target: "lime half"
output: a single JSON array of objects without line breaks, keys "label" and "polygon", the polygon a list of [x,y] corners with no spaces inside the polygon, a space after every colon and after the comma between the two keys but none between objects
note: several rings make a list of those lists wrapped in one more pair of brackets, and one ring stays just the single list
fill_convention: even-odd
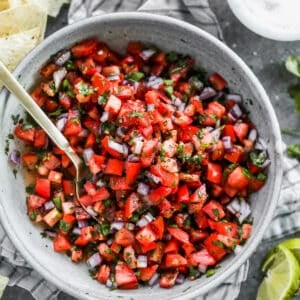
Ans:
[{"label": "lime half", "polygon": [[290,239],[284,242],[280,244],[284,246],[292,252],[300,264],[300,238],[293,238],[295,239]]},{"label": "lime half", "polygon": [[300,274],[300,268],[299,264],[297,260],[291,251],[282,245],[278,245],[267,257],[262,267],[262,271],[266,273],[265,277],[260,286],[258,292],[257,296],[257,300],[287,300],[291,298],[297,290],[299,282]]}]

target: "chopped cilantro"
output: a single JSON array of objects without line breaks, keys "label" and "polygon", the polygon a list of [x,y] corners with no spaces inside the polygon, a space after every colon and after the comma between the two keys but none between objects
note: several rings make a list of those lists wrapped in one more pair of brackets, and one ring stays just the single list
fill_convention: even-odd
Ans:
[{"label": "chopped cilantro", "polygon": [[26,193],[30,194],[34,194],[35,190],[35,185],[33,184],[28,184],[30,185],[26,186]]},{"label": "chopped cilantro", "polygon": [[31,124],[23,124],[22,129],[24,131],[28,130],[33,128],[33,125]]},{"label": "chopped cilantro", "polygon": [[288,56],[285,62],[286,69],[295,76],[300,77],[300,58],[295,56]]},{"label": "chopped cilantro", "polygon": [[18,124],[20,117],[20,115],[18,114],[16,115],[11,115],[12,121],[13,119],[13,124],[16,125]]},{"label": "chopped cilantro", "polygon": [[29,213],[29,217],[31,221],[36,221],[37,215],[38,217],[38,212],[36,211],[32,211],[34,212]]},{"label": "chopped cilantro", "polygon": [[76,86],[78,90],[81,95],[86,96],[90,95],[94,93],[94,88],[91,87],[87,84],[81,81],[82,82],[79,82]]},{"label": "chopped cilantro", "polygon": [[252,175],[250,171],[246,168],[242,168],[242,172],[247,178],[251,179],[252,177]]},{"label": "chopped cilantro", "polygon": [[144,73],[136,71],[126,75],[125,78],[125,79],[130,81],[137,82],[144,78],[145,74],[144,76]]},{"label": "chopped cilantro", "polygon": [[15,178],[16,178],[16,176],[18,172],[18,170],[14,168],[12,171]]},{"label": "chopped cilantro", "polygon": [[9,139],[14,139],[14,135],[12,134],[8,134],[7,137]]},{"label": "chopped cilantro", "polygon": [[112,200],[111,199],[107,199],[103,201],[104,206],[105,208],[109,208],[112,204]]},{"label": "chopped cilantro", "polygon": [[258,180],[265,181],[267,179],[267,175],[261,172],[261,173],[258,174],[257,177]]},{"label": "chopped cilantro", "polygon": [[66,68],[69,72],[70,71],[76,70],[76,66],[74,62],[70,60],[69,61],[68,60],[66,64]]},{"label": "chopped cilantro", "polygon": [[207,270],[205,274],[207,276],[205,277],[210,277],[214,275],[216,272],[216,270],[212,268],[211,268]]},{"label": "chopped cilantro", "polygon": [[167,60],[170,62],[176,62],[174,61],[178,60],[179,56],[178,53],[171,51],[173,52],[169,52],[167,55]]},{"label": "chopped cilantro", "polygon": [[266,160],[266,156],[265,152],[261,151],[252,151],[250,154],[250,159],[253,164],[259,167],[261,167],[265,161]]},{"label": "chopped cilantro", "polygon": [[162,162],[165,162],[166,154],[165,150],[162,148],[161,147],[160,154],[160,158]]},{"label": "chopped cilantro", "polygon": [[144,116],[144,112],[140,112],[132,111],[134,112],[130,112],[128,115],[128,117],[133,118],[139,118],[143,116]]},{"label": "chopped cilantro", "polygon": [[217,208],[213,208],[212,211],[215,216],[218,217],[220,216],[220,213],[218,209]]},{"label": "chopped cilantro", "polygon": [[49,117],[53,116],[57,116],[61,115],[62,111],[62,109],[60,106],[58,109],[50,113],[48,113],[48,116],[51,116]]},{"label": "chopped cilantro", "polygon": [[114,133],[117,129],[117,127],[113,122],[109,122],[107,121],[101,124],[101,129],[103,130],[104,134],[109,135],[110,133]]},{"label": "chopped cilantro", "polygon": [[62,220],[60,220],[59,225],[59,229],[65,232],[68,232],[70,229],[70,224],[66,222],[65,222]]},{"label": "chopped cilantro", "polygon": [[110,224],[106,223],[100,223],[102,224],[98,224],[98,232],[104,236],[107,236],[110,232]]},{"label": "chopped cilantro", "polygon": [[64,91],[68,91],[71,87],[71,85],[69,81],[70,80],[64,79],[62,83],[62,90]]},{"label": "chopped cilantro", "polygon": [[164,85],[167,86],[172,86],[173,84],[173,80],[171,79],[165,79],[164,81]]},{"label": "chopped cilantro", "polygon": [[104,92],[101,96],[100,94],[98,97],[98,104],[101,105],[105,105],[107,103],[109,96],[109,91]]},{"label": "chopped cilantro", "polygon": [[167,86],[165,87],[165,91],[171,98],[173,96],[173,92],[174,92],[173,86]]},{"label": "chopped cilantro", "polygon": [[62,207],[62,202],[61,197],[57,196],[55,197],[53,197],[52,201],[53,201],[56,208],[60,211],[61,211]]}]

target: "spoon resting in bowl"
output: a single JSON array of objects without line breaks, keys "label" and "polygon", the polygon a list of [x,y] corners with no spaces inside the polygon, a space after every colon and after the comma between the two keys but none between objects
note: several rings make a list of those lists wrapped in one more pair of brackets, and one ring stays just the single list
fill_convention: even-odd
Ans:
[{"label": "spoon resting in bowl", "polygon": [[[13,93],[26,110],[36,122],[46,133],[50,138],[60,149],[64,151],[73,164],[75,168],[76,172],[75,178],[76,196],[78,200],[80,197],[80,191],[79,182],[83,175],[83,162],[81,158],[77,155],[70,145],[68,141],[65,137],[56,127],[47,116],[43,111],[10,72],[0,60],[0,80],[9,91]],[[97,218],[89,213],[86,207],[79,201],[82,208],[94,219],[98,222],[100,221]]]}]

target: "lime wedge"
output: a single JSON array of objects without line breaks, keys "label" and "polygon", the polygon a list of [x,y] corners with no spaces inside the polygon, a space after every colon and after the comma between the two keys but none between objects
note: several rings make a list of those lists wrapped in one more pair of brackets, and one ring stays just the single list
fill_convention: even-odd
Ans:
[{"label": "lime wedge", "polygon": [[271,253],[266,259],[264,263],[262,268],[266,274],[264,279],[261,284],[259,288],[256,300],[287,300],[291,298],[298,289],[299,280],[300,276],[300,268],[299,264],[297,260],[291,251],[282,245],[278,245]]},{"label": "lime wedge", "polygon": [[292,238],[294,239],[290,239],[283,242],[280,244],[284,246],[292,252],[300,264],[300,238]]}]

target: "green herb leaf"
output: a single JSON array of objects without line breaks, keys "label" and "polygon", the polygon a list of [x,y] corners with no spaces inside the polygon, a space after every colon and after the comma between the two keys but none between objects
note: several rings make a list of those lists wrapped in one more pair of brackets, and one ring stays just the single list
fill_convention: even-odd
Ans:
[{"label": "green herb leaf", "polygon": [[208,269],[205,274],[207,276],[205,277],[210,277],[214,275],[216,273],[215,269],[211,268],[212,269]]},{"label": "green herb leaf", "polygon": [[35,190],[35,185],[33,184],[28,184],[30,185],[26,186],[26,193],[30,194],[34,194]]},{"label": "green herb leaf", "polygon": [[57,116],[61,115],[62,111],[61,107],[58,108],[58,109],[53,112],[49,113],[48,112],[48,116],[51,116],[49,117],[53,116]]},{"label": "green herb leaf", "polygon": [[71,71],[76,70],[76,66],[74,62],[70,60],[71,61],[67,61],[66,65],[66,69],[69,71]]},{"label": "green herb leaf", "polygon": [[174,62],[179,59],[178,53],[171,51],[173,52],[168,53],[167,56],[167,60],[170,62]]},{"label": "green herb leaf", "polygon": [[103,129],[104,134],[109,135],[109,134],[114,132],[117,130],[117,126],[112,122],[109,122],[107,121],[101,124],[102,131]]},{"label": "green herb leaf", "polygon": [[110,232],[110,224],[106,223],[102,223],[98,225],[98,232],[105,236],[107,236]]},{"label": "green herb leaf", "polygon": [[300,84],[295,84],[297,85],[294,85],[290,87],[289,87],[288,91],[291,98],[292,97],[294,99],[295,105],[295,109],[298,114],[300,114]]},{"label": "green herb leaf", "polygon": [[130,112],[128,115],[128,117],[133,118],[139,118],[143,116],[144,116],[144,112],[138,112],[132,111],[134,112]]},{"label": "green herb leaf", "polygon": [[292,145],[288,145],[287,150],[288,157],[289,156],[295,158],[300,159],[300,144],[290,144]]},{"label": "green herb leaf", "polygon": [[144,73],[136,71],[126,75],[125,78],[125,79],[130,81],[137,82],[144,78],[145,74],[144,76]]},{"label": "green herb leaf", "polygon": [[65,222],[62,220],[60,220],[59,225],[59,229],[65,232],[68,232],[70,229],[70,224],[66,222]]},{"label": "green herb leaf", "polygon": [[164,85],[167,86],[172,86],[173,84],[173,80],[171,79],[165,79],[164,81]]},{"label": "green herb leaf", "polygon": [[242,172],[247,178],[251,179],[252,177],[252,175],[250,171],[246,168],[242,168]]},{"label": "green herb leaf", "polygon": [[86,96],[90,95],[94,93],[94,89],[87,84],[81,81],[82,82],[79,82],[76,86],[78,90],[81,95]]},{"label": "green herb leaf", "polygon": [[256,151],[252,151],[250,154],[250,159],[252,163],[256,166],[261,167],[265,161],[266,159],[266,154],[265,156],[264,152]]},{"label": "green herb leaf", "polygon": [[291,73],[294,75],[297,75],[295,76],[300,77],[300,58],[295,56],[288,56],[285,62],[286,69]]},{"label": "green herb leaf", "polygon": [[167,86],[165,87],[165,91],[171,98],[173,96],[173,92],[174,92],[173,86]]},{"label": "green herb leaf", "polygon": [[51,200],[53,201],[56,208],[60,211],[61,211],[62,207],[62,202],[61,197],[57,196],[58,197],[55,197]]},{"label": "green herb leaf", "polygon": [[101,105],[105,105],[107,103],[109,96],[109,91],[104,92],[102,95],[99,95],[98,100],[98,104]]},{"label": "green herb leaf", "polygon": [[262,181],[266,181],[267,177],[267,175],[261,172],[262,173],[260,173],[257,175],[257,179]]}]

